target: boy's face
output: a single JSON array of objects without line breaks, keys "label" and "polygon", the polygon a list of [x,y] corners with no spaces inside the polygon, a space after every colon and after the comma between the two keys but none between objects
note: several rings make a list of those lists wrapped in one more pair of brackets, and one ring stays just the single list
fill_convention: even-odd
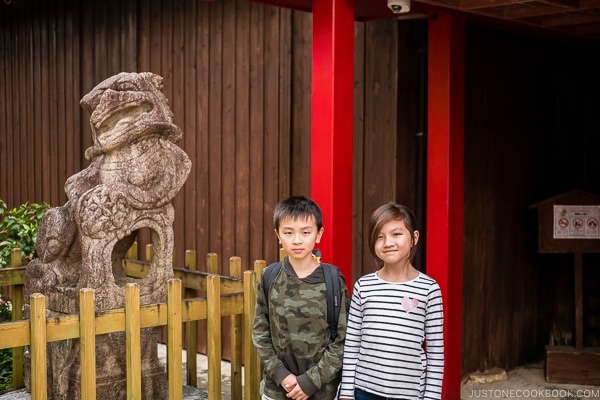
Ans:
[{"label": "boy's face", "polygon": [[314,216],[306,218],[300,218],[296,219],[286,218],[280,221],[279,229],[275,231],[281,245],[288,255],[290,259],[303,260],[308,257],[312,257],[312,252],[316,244],[320,242],[321,237],[323,233],[323,228],[318,230]]}]

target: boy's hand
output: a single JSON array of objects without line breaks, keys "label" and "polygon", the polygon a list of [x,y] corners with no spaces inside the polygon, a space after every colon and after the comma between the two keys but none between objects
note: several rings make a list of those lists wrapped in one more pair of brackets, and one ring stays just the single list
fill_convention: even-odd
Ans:
[{"label": "boy's hand", "polygon": [[287,397],[296,400],[307,400],[308,396],[305,394],[300,386],[297,382],[296,375],[291,374],[282,380],[281,385],[287,393]]},{"label": "boy's hand", "polygon": [[304,393],[300,385],[296,383],[296,385],[288,392],[287,397],[296,400],[307,400],[308,396]]},{"label": "boy's hand", "polygon": [[290,374],[284,378],[280,383],[284,390],[289,393],[297,384],[297,380],[295,375],[291,374]]}]

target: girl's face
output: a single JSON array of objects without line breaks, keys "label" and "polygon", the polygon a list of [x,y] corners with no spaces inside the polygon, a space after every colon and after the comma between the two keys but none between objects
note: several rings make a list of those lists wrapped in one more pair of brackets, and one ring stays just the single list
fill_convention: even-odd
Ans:
[{"label": "girl's face", "polygon": [[418,243],[419,232],[415,230],[414,235],[406,228],[404,221],[400,220],[392,220],[383,225],[375,243],[375,253],[384,263],[384,265],[391,265],[407,263],[410,261],[410,255],[411,249]]},{"label": "girl's face", "polygon": [[323,228],[318,229],[313,215],[309,218],[304,218],[293,219],[287,218],[282,220],[276,233],[283,248],[287,254],[291,259],[302,260],[308,257],[312,257],[312,252],[316,244],[319,243],[323,232]]}]

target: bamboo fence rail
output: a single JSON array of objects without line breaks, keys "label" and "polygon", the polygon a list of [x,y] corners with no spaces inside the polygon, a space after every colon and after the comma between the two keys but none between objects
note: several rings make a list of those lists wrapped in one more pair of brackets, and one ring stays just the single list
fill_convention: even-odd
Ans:
[{"label": "bamboo fence rail", "polygon": [[[209,400],[220,400],[222,391],[221,355],[221,317],[230,317],[231,359],[231,400],[259,400],[259,384],[262,371],[260,362],[252,343],[251,334],[257,279],[266,264],[263,260],[254,261],[253,269],[242,273],[241,258],[230,257],[230,277],[217,275],[218,257],[214,252],[207,255],[207,272],[198,272],[196,266],[196,253],[191,250],[186,251],[185,268],[174,268],[174,278],[168,281],[168,302],[140,306],[138,284],[126,284],[125,289],[125,308],[94,313],[94,290],[80,289],[80,314],[46,318],[45,296],[34,293],[30,299],[30,320],[23,320],[24,267],[18,248],[12,254],[10,268],[0,269],[0,287],[8,287],[12,298],[12,321],[0,324],[0,349],[13,349],[13,388],[24,388],[23,360],[25,347],[29,347],[31,358],[31,395],[33,400],[46,399],[47,394],[46,361],[46,343],[75,338],[80,338],[82,400],[95,400],[95,336],[124,330],[126,338],[127,399],[141,399],[141,365],[140,328],[166,326],[167,367],[169,399],[183,399],[183,381],[182,355],[184,330],[188,355],[197,354],[198,321],[206,320],[208,378],[207,389]],[[128,276],[141,277],[147,273],[150,262],[136,259],[138,244],[134,244],[122,264]],[[186,384],[197,387],[197,373],[196,356],[187,356]],[[147,245],[146,260],[152,260],[152,245]],[[207,294],[196,298],[198,290]],[[242,365],[244,370],[242,383]]]}]

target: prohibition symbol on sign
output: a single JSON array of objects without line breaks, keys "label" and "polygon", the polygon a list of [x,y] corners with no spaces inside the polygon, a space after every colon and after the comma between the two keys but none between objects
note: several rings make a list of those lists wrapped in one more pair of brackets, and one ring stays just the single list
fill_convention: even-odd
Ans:
[{"label": "prohibition symbol on sign", "polygon": [[600,205],[554,205],[554,213],[553,238],[558,239],[600,239]]}]

